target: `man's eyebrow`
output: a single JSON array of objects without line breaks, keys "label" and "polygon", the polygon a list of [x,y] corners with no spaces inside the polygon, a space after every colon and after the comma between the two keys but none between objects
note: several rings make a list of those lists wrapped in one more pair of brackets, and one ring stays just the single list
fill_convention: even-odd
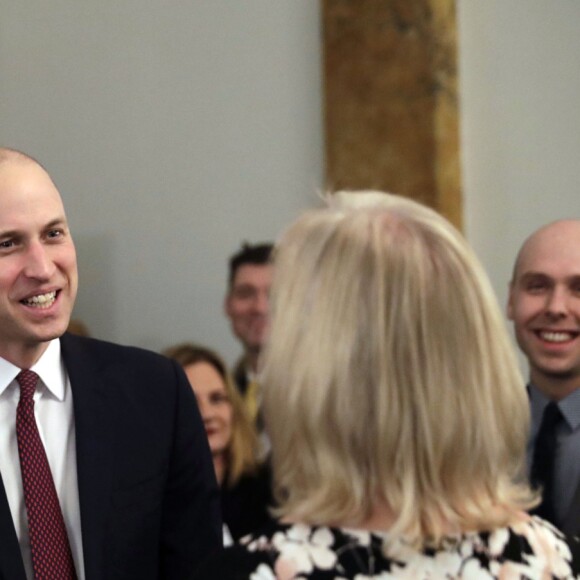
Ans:
[{"label": "man's eyebrow", "polygon": [[552,280],[552,277],[548,274],[544,272],[536,271],[526,271],[519,275],[516,281],[518,283],[525,283],[532,280],[536,280],[540,279],[545,280]]},{"label": "man's eyebrow", "polygon": [[[68,223],[65,217],[63,216],[54,219],[47,223],[42,229],[48,229],[53,228],[59,226],[64,226],[68,227]],[[17,229],[8,229],[6,230],[0,230],[0,237],[14,237],[21,236],[25,230]]]},{"label": "man's eyebrow", "polygon": [[539,271],[528,271],[523,273],[522,273],[520,277],[522,278],[535,277],[544,277],[549,278],[551,277],[547,274],[543,272]]},{"label": "man's eyebrow", "polygon": [[45,229],[49,229],[56,226],[68,225],[66,218],[64,216],[53,219],[45,225]]}]

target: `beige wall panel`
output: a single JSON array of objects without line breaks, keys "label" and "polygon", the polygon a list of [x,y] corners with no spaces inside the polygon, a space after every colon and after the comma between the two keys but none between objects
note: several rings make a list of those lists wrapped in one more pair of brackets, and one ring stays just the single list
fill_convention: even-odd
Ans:
[{"label": "beige wall panel", "polygon": [[400,193],[421,201],[441,211],[455,223],[461,225],[461,205],[458,126],[455,9],[452,0],[323,0],[326,155],[326,180],[329,188],[378,188]]}]

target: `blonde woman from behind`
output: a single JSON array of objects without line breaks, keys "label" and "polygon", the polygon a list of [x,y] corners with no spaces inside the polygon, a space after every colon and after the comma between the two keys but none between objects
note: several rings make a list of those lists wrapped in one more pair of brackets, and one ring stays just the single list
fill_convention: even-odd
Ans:
[{"label": "blonde woman from behind", "polygon": [[199,577],[240,578],[413,578],[578,578],[580,565],[578,542],[565,537],[548,523],[526,512],[539,501],[522,476],[529,417],[527,396],[501,312],[484,271],[463,237],[438,213],[408,199],[381,192],[343,192],[328,197],[328,207],[306,213],[286,231],[276,249],[271,308],[271,334],[266,347],[262,377],[266,426],[271,440],[278,521],[247,538],[207,564]]}]

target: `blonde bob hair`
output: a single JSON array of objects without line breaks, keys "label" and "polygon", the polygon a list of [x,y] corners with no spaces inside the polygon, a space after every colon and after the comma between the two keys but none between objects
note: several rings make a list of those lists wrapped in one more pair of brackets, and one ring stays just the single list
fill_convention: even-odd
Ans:
[{"label": "blonde bob hair", "polygon": [[265,350],[262,377],[266,425],[271,440],[278,515],[322,525],[364,523],[379,501],[388,504],[396,515],[390,532],[403,534],[416,543],[438,542],[451,530],[490,530],[509,522],[518,510],[530,507],[538,501],[521,478],[529,420],[528,401],[514,351],[501,312],[484,270],[460,233],[437,212],[408,199],[383,192],[340,192],[327,197],[328,208],[308,211],[285,232],[275,251],[271,311],[271,333]]},{"label": "blonde bob hair", "polygon": [[231,438],[226,451],[226,487],[233,487],[243,475],[254,473],[258,466],[258,438],[254,428],[247,414],[241,397],[222,358],[214,351],[206,347],[190,343],[182,343],[165,349],[162,354],[174,360],[184,368],[193,365],[204,362],[210,365],[218,372],[224,383],[227,396],[232,408],[232,415]]}]

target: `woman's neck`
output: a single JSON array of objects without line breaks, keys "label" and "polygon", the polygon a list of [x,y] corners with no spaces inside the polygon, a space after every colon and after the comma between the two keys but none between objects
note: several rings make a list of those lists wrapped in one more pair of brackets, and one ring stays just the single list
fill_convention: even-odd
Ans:
[{"label": "woman's neck", "polygon": [[225,478],[226,466],[225,455],[222,453],[212,455],[213,462],[217,483],[221,487]]},{"label": "woman's neck", "polygon": [[397,516],[388,503],[383,501],[379,501],[374,505],[371,513],[368,518],[356,525],[356,528],[372,531],[377,530],[385,531],[391,528],[395,521]]}]

